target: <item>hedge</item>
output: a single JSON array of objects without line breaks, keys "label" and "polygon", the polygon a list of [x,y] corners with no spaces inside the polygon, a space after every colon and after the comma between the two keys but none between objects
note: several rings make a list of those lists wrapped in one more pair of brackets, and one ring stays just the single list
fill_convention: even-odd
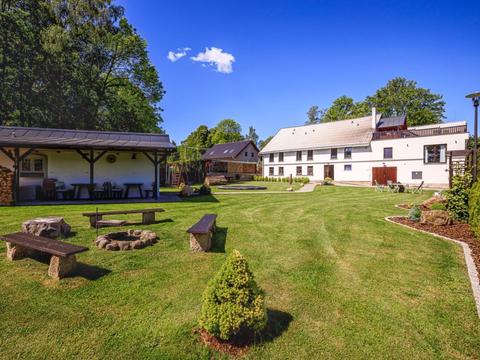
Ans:
[{"label": "hedge", "polygon": [[477,181],[471,189],[469,197],[469,222],[476,236],[480,239],[480,180]]}]

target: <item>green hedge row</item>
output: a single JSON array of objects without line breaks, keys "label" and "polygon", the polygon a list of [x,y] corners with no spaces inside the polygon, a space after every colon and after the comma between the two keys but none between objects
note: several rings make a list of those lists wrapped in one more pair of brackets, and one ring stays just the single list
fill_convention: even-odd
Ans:
[{"label": "green hedge row", "polygon": [[[255,181],[275,182],[289,182],[289,177],[272,177],[258,176],[254,176],[253,179]],[[293,182],[294,182],[306,184],[310,182],[310,179],[307,177],[294,177],[292,178]]]},{"label": "green hedge row", "polygon": [[469,199],[469,222],[476,236],[480,239],[480,180],[478,180],[470,190]]}]

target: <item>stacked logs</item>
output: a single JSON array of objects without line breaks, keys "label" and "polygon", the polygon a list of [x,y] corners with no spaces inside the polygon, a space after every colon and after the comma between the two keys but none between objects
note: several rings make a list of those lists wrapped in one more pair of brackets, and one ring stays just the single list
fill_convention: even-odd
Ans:
[{"label": "stacked logs", "polygon": [[13,201],[13,193],[14,175],[13,171],[5,167],[0,166],[0,205],[11,205]]}]

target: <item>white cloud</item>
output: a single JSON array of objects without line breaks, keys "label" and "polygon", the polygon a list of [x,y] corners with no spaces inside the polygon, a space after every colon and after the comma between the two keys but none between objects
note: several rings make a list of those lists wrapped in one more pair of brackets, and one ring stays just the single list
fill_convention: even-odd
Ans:
[{"label": "white cloud", "polygon": [[186,47],[184,48],[180,48],[176,50],[178,51],[169,51],[167,57],[171,62],[175,62],[188,54],[186,53],[192,49],[187,47]]},{"label": "white cloud", "polygon": [[214,47],[209,48],[207,47],[204,52],[197,53],[197,56],[191,57],[192,61],[199,62],[207,63],[212,66],[216,66],[217,71],[221,73],[232,73],[232,64],[235,60],[234,56],[229,53],[223,52],[223,50],[218,48]]}]

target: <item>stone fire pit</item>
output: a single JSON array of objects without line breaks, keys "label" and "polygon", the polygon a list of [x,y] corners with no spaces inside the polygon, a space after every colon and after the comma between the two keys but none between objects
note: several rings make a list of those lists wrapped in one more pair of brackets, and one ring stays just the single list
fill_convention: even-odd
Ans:
[{"label": "stone fire pit", "polygon": [[95,244],[98,248],[112,251],[125,250],[141,249],[147,246],[154,245],[157,241],[157,236],[155,232],[148,230],[129,230],[125,232],[119,232],[111,233],[97,237]]}]

